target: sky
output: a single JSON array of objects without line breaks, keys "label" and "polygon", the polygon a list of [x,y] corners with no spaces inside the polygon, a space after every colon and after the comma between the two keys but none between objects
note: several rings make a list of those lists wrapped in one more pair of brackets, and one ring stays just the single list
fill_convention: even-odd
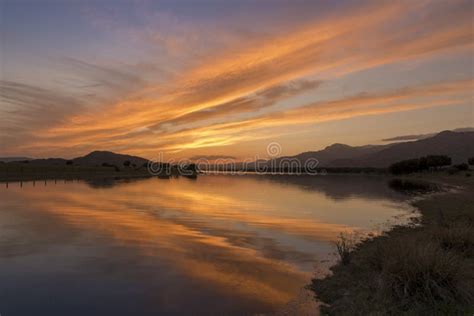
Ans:
[{"label": "sky", "polygon": [[84,155],[93,150],[109,150],[153,159],[160,156],[167,158],[212,157],[265,158],[268,143],[278,142],[283,156],[311,150],[319,150],[335,142],[356,145],[384,143],[384,139],[474,126],[473,97],[474,86],[473,47],[474,26],[473,21],[474,1],[349,1],[217,0],[131,1],[0,0],[0,156],[60,157],[69,158]]}]

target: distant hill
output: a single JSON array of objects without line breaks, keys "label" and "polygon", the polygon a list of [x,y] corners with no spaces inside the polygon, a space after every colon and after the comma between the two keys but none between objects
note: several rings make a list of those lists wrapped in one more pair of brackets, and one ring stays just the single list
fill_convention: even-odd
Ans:
[{"label": "distant hill", "polygon": [[124,161],[130,161],[132,165],[141,166],[149,161],[146,159],[141,157],[115,153],[108,151],[94,151],[84,156],[72,159],[74,165],[89,166],[99,166],[106,163],[118,166],[123,166]]},{"label": "distant hill", "polygon": [[33,160],[33,158],[23,157],[0,157],[0,162],[9,162],[22,161],[26,161]]},{"label": "distant hill", "polygon": [[[432,137],[410,142],[406,142],[394,144],[375,153],[352,160],[354,166],[363,167],[369,166],[374,167],[386,167],[395,162],[402,160],[414,158],[429,155],[447,155],[451,157],[453,164],[467,162],[467,159],[474,156],[474,132],[460,132],[444,131]],[[336,164],[335,160],[333,163]]]},{"label": "distant hill", "polygon": [[31,160],[28,162],[30,165],[41,166],[58,166],[65,165],[67,160],[62,158],[49,158],[45,159],[35,159]]},{"label": "distant hill", "polygon": [[78,166],[85,166],[89,167],[102,166],[103,163],[106,163],[110,165],[114,165],[118,167],[122,167],[125,161],[130,161],[130,165],[142,166],[149,161],[147,159],[136,156],[127,155],[123,154],[118,154],[113,152],[105,151],[94,151],[84,156],[79,157],[69,160],[61,158],[34,159],[21,157],[9,158],[8,157],[9,161],[4,161],[6,162],[27,161],[28,164],[36,166],[59,166],[66,165],[68,161],[72,161],[72,164]]},{"label": "distant hill", "polygon": [[[301,161],[302,166],[309,158],[318,159],[320,167],[353,167],[357,168],[372,167],[384,168],[397,161],[431,155],[447,155],[451,157],[454,164],[466,162],[469,157],[474,157],[474,132],[466,128],[463,132],[444,131],[433,136],[413,141],[399,142],[383,145],[350,146],[338,143],[328,146],[322,150],[305,152],[294,156],[282,157],[269,161],[262,160],[258,161],[258,165],[266,164],[277,167],[283,158]],[[108,151],[94,151],[84,156],[72,159],[73,165],[86,166],[100,166],[105,163],[119,167],[123,166],[125,161],[130,161],[131,165],[142,166],[149,161],[141,157],[115,153]],[[7,157],[0,160],[7,162],[28,160],[28,164],[43,166],[64,165],[69,161],[61,158],[33,159],[22,157]],[[257,166],[256,161],[246,167],[251,170]],[[242,168],[243,164],[237,164],[237,169]]]},{"label": "distant hill", "polygon": [[392,145],[370,145],[353,147],[345,144],[336,143],[332,145],[328,146],[322,150],[316,151],[306,152],[293,156],[281,157],[276,159],[276,167],[284,159],[289,159],[287,158],[296,159],[303,163],[311,158],[316,158],[319,162],[320,166],[328,166],[334,161],[340,160],[355,159],[381,151],[383,149],[387,148]]},{"label": "distant hill", "polygon": [[[310,158],[318,159],[320,167],[375,167],[384,168],[397,161],[429,155],[447,155],[451,157],[454,164],[466,162],[469,157],[474,157],[474,132],[464,132],[444,131],[433,136],[415,141],[394,143],[385,145],[375,145],[357,146],[355,147],[343,144],[333,144],[320,151],[306,152],[286,158],[297,159],[303,164]],[[277,158],[277,163],[285,157]]]}]

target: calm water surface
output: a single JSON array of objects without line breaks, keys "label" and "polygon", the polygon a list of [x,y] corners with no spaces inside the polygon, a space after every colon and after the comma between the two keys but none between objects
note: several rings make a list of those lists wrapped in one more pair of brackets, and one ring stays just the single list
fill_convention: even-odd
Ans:
[{"label": "calm water surface", "polygon": [[183,178],[165,180],[154,178],[130,181],[56,182],[14,183],[0,187],[0,312],[1,316],[20,315],[91,315],[242,314],[249,315],[289,310],[292,314],[308,308],[308,296],[302,289],[308,282],[315,270],[324,271],[333,259],[332,242],[340,232],[381,230],[386,224],[406,221],[412,210],[403,195],[391,189],[384,177],[342,176],[215,176],[201,176],[195,180]]}]

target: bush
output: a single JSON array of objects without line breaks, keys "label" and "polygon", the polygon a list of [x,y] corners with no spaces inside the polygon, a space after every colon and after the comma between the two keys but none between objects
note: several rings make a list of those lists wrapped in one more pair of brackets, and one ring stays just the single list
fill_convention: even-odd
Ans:
[{"label": "bush", "polygon": [[443,155],[429,155],[423,158],[427,159],[426,160],[428,169],[429,168],[437,168],[445,166],[449,166],[452,162],[451,158],[449,156]]},{"label": "bush", "polygon": [[437,169],[441,167],[446,166],[451,164],[451,158],[447,156],[443,155],[428,155],[428,156],[400,161],[393,164],[389,167],[389,171],[394,174],[406,174],[428,170],[433,169]]},{"label": "bush", "polygon": [[474,157],[470,157],[468,160],[468,164],[470,165],[474,165]]},{"label": "bush", "polygon": [[130,160],[127,160],[123,162],[123,164],[125,167],[129,167],[131,164]]},{"label": "bush", "polygon": [[66,165],[73,165],[73,161],[71,160],[67,160],[66,163]]},{"label": "bush", "polygon": [[420,171],[419,160],[420,159],[409,159],[411,160],[406,160],[402,161],[392,164],[389,168],[390,172],[397,175],[400,174],[413,173],[419,171]]},{"label": "bush", "polygon": [[465,171],[469,169],[469,168],[468,164],[464,163],[462,163],[460,164],[454,165],[453,167],[460,171]]}]

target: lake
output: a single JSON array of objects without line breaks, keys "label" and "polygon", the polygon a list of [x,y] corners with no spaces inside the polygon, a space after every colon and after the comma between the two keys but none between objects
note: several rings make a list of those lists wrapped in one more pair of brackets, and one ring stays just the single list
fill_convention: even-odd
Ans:
[{"label": "lake", "polygon": [[304,288],[314,273],[325,273],[335,259],[333,242],[340,233],[377,233],[393,224],[407,222],[414,212],[405,195],[389,187],[387,178],[380,176],[353,176],[333,175],[319,176],[247,175],[241,176],[219,175],[204,175],[194,179],[181,178],[163,179],[71,181],[55,180],[3,184],[0,188],[0,312],[1,316],[20,315],[157,315],[180,314],[249,315],[276,312],[294,314],[302,314],[315,309],[314,302]]}]

